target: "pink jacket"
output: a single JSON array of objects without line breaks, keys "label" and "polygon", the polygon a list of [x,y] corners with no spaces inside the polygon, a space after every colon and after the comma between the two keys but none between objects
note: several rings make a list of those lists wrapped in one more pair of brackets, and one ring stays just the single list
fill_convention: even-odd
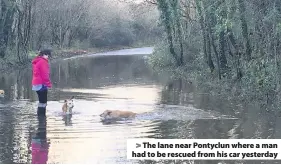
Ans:
[{"label": "pink jacket", "polygon": [[32,142],[32,164],[47,164],[48,158],[48,154],[49,144],[45,143],[41,144],[41,142],[36,142],[34,139]]},{"label": "pink jacket", "polygon": [[32,81],[32,85],[44,85],[50,88],[52,87],[52,84],[50,78],[50,70],[49,66],[48,59],[46,59],[40,56],[36,56],[32,61],[32,68],[33,74]]}]

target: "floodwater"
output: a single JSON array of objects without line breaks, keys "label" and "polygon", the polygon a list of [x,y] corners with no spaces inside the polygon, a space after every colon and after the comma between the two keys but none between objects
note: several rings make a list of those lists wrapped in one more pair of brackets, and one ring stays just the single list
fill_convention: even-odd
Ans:
[{"label": "floodwater", "polygon": [[[152,48],[144,48],[119,51],[95,55],[88,55],[77,58],[70,58],[51,62],[51,77],[54,86],[48,94],[47,118],[37,118],[36,114],[37,96],[31,89],[31,68],[14,72],[7,75],[0,75],[0,89],[6,90],[4,97],[0,97],[0,163],[98,163],[110,164],[141,163],[239,163],[245,162],[250,163],[280,163],[280,161],[225,161],[221,160],[169,161],[127,160],[126,140],[132,138],[190,139],[188,138],[208,139],[251,138],[281,138],[281,121],[279,117],[263,110],[257,102],[245,105],[212,96],[206,92],[202,93],[199,89],[195,89],[192,84],[181,80],[170,80],[164,76],[155,74],[146,64],[146,54],[151,53]],[[102,123],[98,115],[107,109],[131,110],[138,113],[139,117],[129,121],[122,121],[114,123]],[[61,110],[63,100],[71,97],[75,96],[73,115],[62,115]]]}]

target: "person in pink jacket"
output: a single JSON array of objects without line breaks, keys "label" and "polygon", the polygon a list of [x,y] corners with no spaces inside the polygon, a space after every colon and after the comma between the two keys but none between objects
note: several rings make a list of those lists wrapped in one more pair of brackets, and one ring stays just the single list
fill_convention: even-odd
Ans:
[{"label": "person in pink jacket", "polygon": [[37,92],[39,102],[37,111],[37,115],[41,115],[45,116],[46,114],[47,98],[48,88],[52,88],[52,84],[50,78],[50,73],[49,60],[48,60],[51,55],[51,50],[46,49],[41,51],[40,51],[38,56],[35,57],[32,61],[32,90],[36,91],[36,94]]}]

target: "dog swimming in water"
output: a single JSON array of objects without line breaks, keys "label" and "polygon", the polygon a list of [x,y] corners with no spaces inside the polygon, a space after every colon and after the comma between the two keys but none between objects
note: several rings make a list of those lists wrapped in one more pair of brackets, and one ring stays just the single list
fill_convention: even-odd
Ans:
[{"label": "dog swimming in water", "polygon": [[115,120],[126,119],[130,119],[135,118],[136,114],[136,113],[129,111],[113,110],[105,110],[101,115],[100,113],[101,120]]}]

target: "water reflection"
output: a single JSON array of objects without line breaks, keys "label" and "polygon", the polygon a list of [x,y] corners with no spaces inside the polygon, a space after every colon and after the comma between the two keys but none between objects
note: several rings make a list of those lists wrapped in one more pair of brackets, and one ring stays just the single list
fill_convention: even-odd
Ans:
[{"label": "water reflection", "polygon": [[33,137],[31,142],[32,158],[32,164],[46,164],[48,160],[48,156],[49,146],[50,145],[47,141],[47,130],[46,132],[47,124],[46,117],[40,117],[42,116],[36,118],[38,118],[38,127],[36,132],[35,137]]},{"label": "water reflection", "polygon": [[72,122],[71,117],[72,119],[72,114],[64,114],[63,117],[63,121],[65,122],[65,126],[72,126]]},{"label": "water reflection", "polygon": [[141,60],[142,56],[106,56],[108,57],[84,58],[77,58],[79,59],[57,61],[56,63],[52,64],[52,79],[55,83],[57,88],[79,88],[92,89],[96,88],[110,85],[133,84],[141,84],[139,83],[148,84],[154,84],[155,80],[155,76],[145,65],[144,60]]},{"label": "water reflection", "polygon": [[5,109],[4,107],[0,107],[0,162],[6,163],[8,164],[13,163],[13,151],[14,145],[12,145],[13,143],[13,135],[15,132],[15,130],[14,123],[16,119],[15,118],[14,112],[6,110]]}]

